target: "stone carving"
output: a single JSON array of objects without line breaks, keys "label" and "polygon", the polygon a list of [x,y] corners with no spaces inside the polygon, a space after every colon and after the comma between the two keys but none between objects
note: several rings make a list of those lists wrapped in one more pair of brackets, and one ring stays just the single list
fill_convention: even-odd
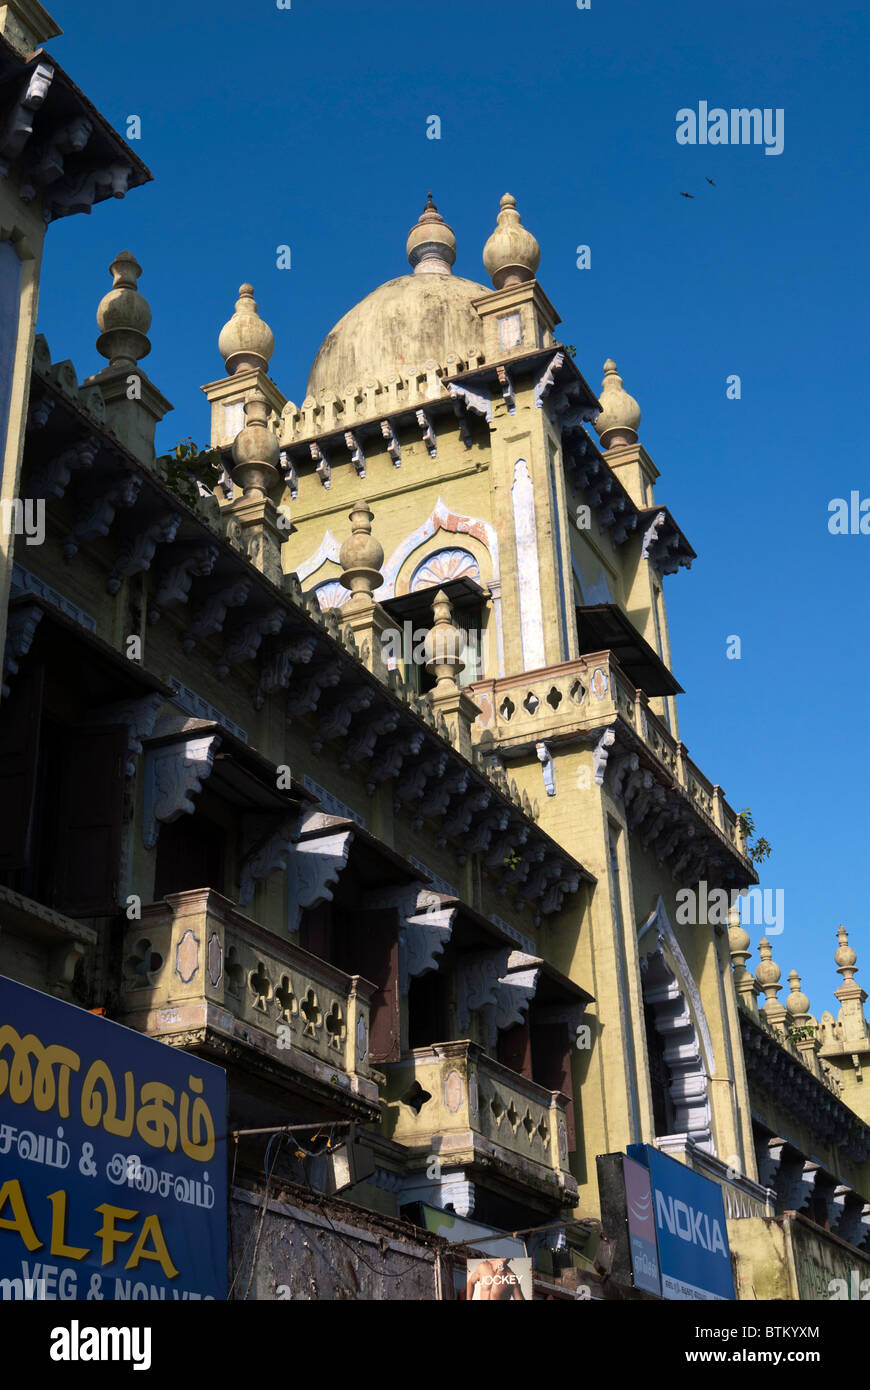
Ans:
[{"label": "stone carving", "polygon": [[651,549],[658,539],[658,533],[665,521],[665,513],[661,511],[653,520],[647,530],[644,534],[641,555],[643,559],[649,559]]},{"label": "stone carving", "polygon": [[32,133],[35,115],[45,101],[54,75],[54,70],[48,63],[39,63],[27,76],[21,95],[12,107],[0,132],[0,175],[8,175],[11,164],[19,157]]},{"label": "stone carving", "polygon": [[355,763],[371,757],[374,753],[377,742],[381,737],[394,731],[399,721],[399,712],[390,706],[387,706],[355,724],[348,737],[340,763],[341,770],[346,771]]},{"label": "stone carving", "polygon": [[288,698],[285,708],[286,719],[288,724],[295,718],[306,713],[312,713],[316,710],[323,691],[339,684],[342,672],[340,664],[335,660],[319,666],[295,685]]},{"label": "stone carving", "polygon": [[673,1133],[689,1134],[701,1148],[708,1150],[713,1146],[710,1127],[711,1111],[706,1067],[703,1061],[698,1037],[687,1002],[681,991],[676,977],[667,964],[663,951],[660,946],[641,962],[644,1000],[652,1012],[655,1027],[662,1040],[664,1058],[670,1079],[668,1088],[673,1114]]},{"label": "stone carving", "polygon": [[139,530],[123,545],[107,583],[107,591],[114,595],[119,591],[123,579],[149,569],[158,545],[169,543],[174,540],[182,519],[180,513],[169,510],[143,530]]},{"label": "stone carving", "polygon": [[200,943],[192,929],[188,928],[179,941],[176,950],[175,966],[176,972],[183,983],[187,984],[193,979],[199,969],[199,949]]},{"label": "stone carving", "polygon": [[555,775],[554,762],[548,744],[542,741],[535,744],[537,757],[542,766],[543,779],[547,795],[552,797],[556,795]]},{"label": "stone carving", "polygon": [[498,988],[502,977],[507,975],[511,947],[506,946],[486,950],[462,953],[457,959],[457,1021],[461,1036],[466,1036],[471,1023],[471,1014],[490,1005],[494,1009],[498,1002]]},{"label": "stone carving", "polygon": [[460,403],[466,411],[472,411],[484,419],[490,425],[492,418],[492,409],[490,399],[482,394],[471,389],[451,382],[448,386],[448,391],[453,400]]},{"label": "stone carving", "polygon": [[192,546],[185,545],[174,549],[172,556],[159,570],[152,599],[149,608],[148,618],[151,623],[158,621],[164,610],[172,605],[187,603],[194,577],[206,577],[212,573],[219,553],[218,548],[211,544],[196,544]]},{"label": "stone carving", "polygon": [[183,814],[192,814],[195,808],[193,798],[201,791],[203,783],[211,773],[215,755],[221,743],[220,735],[212,734],[204,737],[183,739],[171,744],[147,750],[145,761],[143,840],[146,848],[151,849],[157,844],[160,824],[173,822]]},{"label": "stone carving", "polygon": [[556,352],[551,359],[546,369],[536,382],[534,390],[534,403],[537,408],[542,408],[543,402],[554,385],[555,375],[564,365],[564,353]]},{"label": "stone carving", "polygon": [[515,395],[512,381],[509,373],[506,367],[502,366],[497,366],[496,371],[498,380],[501,387],[503,397],[507,405],[508,410],[510,414],[514,414],[516,409]]},{"label": "stone carving", "polygon": [[25,203],[31,202],[38,190],[62,177],[64,173],[64,154],[80,153],[86,146],[93,132],[93,124],[84,114],[79,114],[55,129],[49,140],[36,150],[28,154],[20,185],[20,196]]},{"label": "stone carving", "polygon": [[95,633],[97,629],[96,619],[82,610],[65,596],[52,588],[42,579],[15,562],[13,566],[11,585],[13,596],[18,592],[37,594],[52,606],[56,608],[88,631]]},{"label": "stone carving", "polygon": [[26,655],[29,650],[42,615],[42,610],[36,605],[18,606],[9,612],[4,653],[4,677],[2,691],[3,697],[8,697],[10,690],[8,680],[19,672],[19,661]]},{"label": "stone carving", "polygon": [[386,442],[387,452],[392,460],[394,467],[398,469],[401,465],[401,448],[392,424],[389,420],[381,420],[380,425],[381,434]]},{"label": "stone carving", "polygon": [[278,634],[283,626],[284,616],[284,608],[276,606],[264,613],[259,614],[227,633],[223,653],[217,665],[217,674],[219,679],[225,679],[232,666],[248,660],[254,660],[265,636]]},{"label": "stone carving", "polygon": [[375,692],[367,687],[343,691],[330,707],[320,715],[316,733],[310,745],[313,752],[318,753],[322,750],[324,743],[332,739],[343,738],[347,733],[353,713],[368,709],[375,697]]},{"label": "stone carving", "polygon": [[396,908],[398,915],[399,965],[400,991],[407,995],[411,980],[438,968],[438,960],[450,939],[457,910],[455,906],[443,905],[440,896],[417,882],[409,885],[368,894],[366,900],[366,908]]},{"label": "stone carving", "polygon": [[73,472],[83,471],[92,467],[100,448],[99,440],[91,438],[79,442],[35,467],[29,479],[29,489],[32,496],[62,498],[70,481]]},{"label": "stone carving", "polygon": [[[298,933],[302,910],[333,899],[330,885],[336,884],[347,862],[353,835],[353,830],[343,828],[308,839],[300,840],[294,845],[288,861],[288,897],[289,909],[288,932]],[[306,819],[302,826],[303,833],[310,822]]]},{"label": "stone carving", "polygon": [[208,943],[206,960],[209,979],[212,987],[216,988],[221,981],[223,970],[223,952],[220,940],[216,932],[212,932]]},{"label": "stone carving", "polygon": [[135,772],[135,757],[142,753],[143,742],[151,736],[158,713],[163,704],[163,696],[157,692],[148,695],[99,707],[89,715],[87,723],[101,725],[124,724],[128,730],[128,761],[126,765],[126,774],[131,777]]},{"label": "stone carving", "polygon": [[364,451],[356,435],[351,431],[346,431],[344,437],[346,445],[350,453],[352,462],[359,477],[363,480],[366,476],[366,460]]},{"label": "stone carving", "polygon": [[199,608],[195,614],[182,643],[183,649],[188,653],[193,650],[197,642],[221,631],[229,609],[243,606],[248,600],[251,585],[249,580],[241,580],[234,583],[210,595]]},{"label": "stone carving", "polygon": [[287,689],[296,666],[309,664],[317,647],[317,639],[314,635],[296,636],[278,645],[261,660],[260,676],[253,703],[256,709],[261,708],[267,696],[281,689]]},{"label": "stone carving", "polygon": [[605,775],[608,763],[609,751],[615,742],[615,732],[612,727],[608,727],[603,732],[593,750],[593,780],[596,785],[603,785]]},{"label": "stone carving", "polygon": [[422,437],[431,458],[437,457],[437,439],[431,422],[428,416],[424,410],[420,409],[416,411],[416,420],[422,432]]},{"label": "stone carving", "polygon": [[331,487],[331,465],[328,457],[323,451],[318,443],[312,442],[309,447],[311,456],[316,465],[315,471],[326,491]]},{"label": "stone carving", "polygon": [[[275,827],[273,816],[268,818],[270,832],[259,835],[243,855],[239,877],[239,904],[244,907],[252,900],[256,883],[265,879],[278,870],[285,870],[292,851],[297,817],[285,818]],[[262,818],[258,818],[254,821],[249,822],[249,826],[261,824]]]},{"label": "stone carving", "polygon": [[470,552],[461,548],[452,547],[443,549],[432,553],[416,567],[412,575],[410,585],[411,592],[441,585],[451,580],[466,577],[480,582],[480,571],[476,559]]},{"label": "stone carving", "polygon": [[77,174],[57,181],[46,189],[43,199],[44,218],[47,223],[67,215],[90,212],[93,203],[109,197],[122,198],[127,192],[133,172],[132,166],[127,162],[116,161],[106,166]]},{"label": "stone carving", "polygon": [[137,500],[143,480],[140,476],[130,473],[115,479],[98,491],[94,489],[81,495],[76,513],[76,520],[62,546],[64,558],[68,561],[74,557],[82,543],[107,536],[118,509],[131,508]]},{"label": "stone carving", "polygon": [[298,495],[298,477],[294,463],[290,455],[286,450],[282,450],[280,454],[281,467],[285,481],[291,495],[291,499],[295,500]]}]

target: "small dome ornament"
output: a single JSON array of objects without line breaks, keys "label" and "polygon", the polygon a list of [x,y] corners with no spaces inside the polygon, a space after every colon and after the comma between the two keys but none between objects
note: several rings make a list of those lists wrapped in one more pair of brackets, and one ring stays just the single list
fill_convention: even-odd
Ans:
[{"label": "small dome ornament", "polygon": [[854,949],[849,944],[848,931],[840,924],[837,935],[840,944],[834,955],[837,970],[843,977],[844,984],[851,984],[857,971],[857,955]]},{"label": "small dome ornament", "polygon": [[788,977],[790,992],[786,1000],[786,1008],[794,1024],[800,1026],[805,1025],[809,1018],[810,1002],[808,996],[801,991],[801,978],[796,971],[792,970]]},{"label": "small dome ornament", "polygon": [[443,692],[458,685],[457,677],[466,665],[463,655],[464,634],[452,624],[452,609],[450,601],[444,590],[439,590],[433,598],[433,625],[425,637],[423,646],[426,670],[436,678],[435,692]]},{"label": "small dome ornament", "polygon": [[427,273],[452,274],[452,266],[456,258],[456,238],[452,229],[447,225],[434,204],[430,190],[422,213],[410,232],[406,244],[407,256],[415,275]]},{"label": "small dome ornament", "polygon": [[769,1020],[785,1018],[786,1010],[777,998],[782,986],[779,982],[781,975],[780,967],[773,961],[771,943],[764,936],[759,943],[760,962],[755,971],[756,980],[766,996],[762,1010]]},{"label": "small dome ornament", "polygon": [[234,314],[223,327],[220,333],[218,343],[219,352],[224,359],[227,375],[231,376],[248,369],[259,369],[266,371],[275,346],[275,341],[271,328],[259,317],[252,285],[245,283],[240,286]]},{"label": "small dome ornament", "polygon": [[151,308],[138,290],[138,280],[142,273],[142,268],[130,252],[126,249],[116,257],[109,268],[113,278],[113,287],[101,300],[96,313],[97,324],[101,331],[96,343],[97,349],[109,362],[110,367],[131,368],[152,350],[147,334],[152,322]]},{"label": "small dome ornament", "polygon": [[636,443],[638,436],[638,429],[641,419],[641,411],[637,401],[624,390],[622,378],[618,374],[616,363],[611,358],[604,363],[604,375],[600,397],[602,410],[595,421],[594,426],[600,438],[603,449]]},{"label": "small dome ornament", "polygon": [[536,239],[523,225],[513,195],[505,192],[500,201],[500,211],[497,218],[497,226],[484,245],[483,262],[496,290],[533,279],[540,263],[540,246]]},{"label": "small dome ornament", "polygon": [[371,595],[382,582],[380,568],[384,560],[384,549],[371,534],[373,514],[366,500],[360,499],[349,514],[353,533],[343,542],[339,552],[339,561],[344,571],[339,580],[354,595]]},{"label": "small dome ornament", "polygon": [[273,490],[281,477],[278,467],[280,449],[277,438],[268,423],[268,404],[261,390],[255,388],[247,392],[244,405],[246,424],[235,438],[232,448],[233,465],[232,481],[242,488],[245,497],[254,500],[261,500]]}]

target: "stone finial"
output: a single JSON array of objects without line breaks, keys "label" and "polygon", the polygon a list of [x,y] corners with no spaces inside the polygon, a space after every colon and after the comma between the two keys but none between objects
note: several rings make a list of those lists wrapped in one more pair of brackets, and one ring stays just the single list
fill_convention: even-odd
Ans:
[{"label": "stone finial", "polygon": [[97,349],[109,362],[109,367],[134,368],[139,360],[150,352],[151,346],[147,334],[152,318],[150,306],[138,290],[138,279],[142,273],[142,269],[130,252],[125,250],[116,257],[109,268],[113,278],[113,287],[101,300],[96,313],[97,324],[101,331],[96,343]]},{"label": "stone finial", "polygon": [[496,227],[484,246],[483,263],[496,289],[525,282],[534,278],[540,262],[540,247],[536,239],[523,225],[513,195],[506,193],[501,197]]},{"label": "stone finial", "polygon": [[437,210],[429,190],[425,207],[416,224],[412,227],[407,240],[406,249],[409,261],[415,274],[431,273],[452,274],[451,268],[456,258],[456,237]]},{"label": "stone finial", "polygon": [[281,478],[278,466],[280,450],[277,438],[268,423],[268,406],[264,394],[257,386],[246,393],[244,406],[246,423],[235,439],[232,448],[233,461],[232,480],[243,489],[245,499],[260,500],[272,491]]},{"label": "stone finial", "polygon": [[218,348],[225,361],[226,373],[230,376],[252,368],[266,371],[275,346],[274,336],[268,325],[259,317],[252,285],[245,283],[240,286],[234,314],[223,327],[219,335]]},{"label": "stone finial", "polygon": [[729,950],[732,960],[734,984],[738,994],[749,1006],[754,1008],[755,982],[751,973],[746,967],[746,962],[750,955],[750,937],[740,922],[738,910],[734,909],[729,914],[729,928],[728,932]]},{"label": "stone finial", "polygon": [[604,449],[636,442],[641,418],[641,411],[637,401],[624,390],[622,378],[618,375],[616,363],[609,358],[604,365],[604,375],[600,397],[602,409],[594,423]]},{"label": "stone finial", "polygon": [[848,932],[840,924],[837,935],[839,944],[834,956],[838,971],[843,977],[843,985],[851,985],[857,972],[857,955],[854,949],[849,944]]},{"label": "stone finial", "polygon": [[809,1021],[810,1013],[810,1002],[808,996],[801,991],[801,978],[793,968],[788,977],[788,982],[791,990],[786,1000],[785,1007],[793,1023],[798,1026],[803,1026]]},{"label": "stone finial", "polygon": [[756,970],[756,980],[766,996],[762,1010],[769,1022],[780,1023],[786,1016],[786,1010],[776,997],[782,988],[779,982],[781,974],[780,967],[773,961],[771,943],[764,936],[759,943],[760,962]]},{"label": "stone finial", "polygon": [[344,571],[340,578],[341,583],[355,595],[371,595],[382,582],[380,568],[384,560],[384,549],[372,535],[373,514],[366,499],[359,499],[349,515],[352,527],[351,535],[343,542],[339,552],[339,560]]},{"label": "stone finial", "polygon": [[463,633],[452,624],[452,608],[449,598],[443,590],[438,590],[433,601],[433,624],[424,641],[424,653],[426,670],[436,677],[435,693],[458,686],[457,676],[466,664],[462,655]]},{"label": "stone finial", "polygon": [[843,977],[843,983],[833,992],[841,1005],[838,1015],[838,1023],[845,1046],[852,1045],[863,1050],[870,1045],[870,1029],[863,1009],[868,995],[854,977],[857,972],[857,956],[855,950],[850,946],[845,928],[841,925],[837,932],[839,946],[834,955],[838,971]]}]

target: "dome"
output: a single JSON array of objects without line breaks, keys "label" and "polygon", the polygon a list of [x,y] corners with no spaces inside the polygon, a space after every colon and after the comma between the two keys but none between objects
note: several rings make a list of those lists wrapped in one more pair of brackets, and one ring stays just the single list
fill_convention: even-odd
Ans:
[{"label": "dome", "polygon": [[394,279],[380,286],[345,314],[323,341],[315,359],[307,384],[307,394],[315,397],[326,387],[340,394],[345,386],[373,377],[385,383],[393,373],[403,376],[410,365],[421,367],[429,358],[443,364],[450,352],[466,358],[471,348],[482,346],[482,322],[471,301],[491,292],[479,284],[451,274],[411,274]]}]

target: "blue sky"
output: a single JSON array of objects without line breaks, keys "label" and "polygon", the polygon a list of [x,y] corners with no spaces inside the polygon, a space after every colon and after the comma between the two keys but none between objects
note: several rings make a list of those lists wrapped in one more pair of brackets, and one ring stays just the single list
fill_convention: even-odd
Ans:
[{"label": "blue sky", "polygon": [[[67,32],[48,47],[122,133],[131,113],[143,120],[137,151],[156,175],[154,184],[49,228],[39,322],[55,358],[71,357],[81,377],[99,368],[94,315],[113,255],[128,245],[145,268],[141,284],[155,315],[146,370],[176,406],[157,436],[162,450],[188,434],[206,443],[208,409],[198,386],[223,374],[215,342],[243,280],[250,280],[278,343],[269,373],[298,404],[318,345],[335,321],[375,285],[407,271],[403,244],[429,189],[458,236],[457,274],[484,280],[480,254],[507,188],[542,246],[539,280],[563,318],[562,334],[594,389],[610,354],[643,408],[642,440],[662,473],[657,489],[699,553],[693,568],[665,581],[675,672],[683,687],[680,730],[693,758],[738,809],[748,804],[774,850],[761,883],[785,892],[784,932],[772,941],[783,979],[796,966],[816,1014],[833,1007],[835,932],[843,921],[870,982],[870,937],[862,872],[868,857],[868,727],[867,582],[870,536],[829,534],[828,502],[856,490],[870,498],[866,453],[868,118],[863,66],[870,23],[860,4],[737,0],[725,6],[621,0],[522,2],[293,0],[289,11],[269,0],[139,1],[121,25],[108,22],[103,8],[55,1],[51,12]],[[761,146],[679,146],[675,112],[699,104],[784,109],[784,152],[768,157]],[[726,400],[726,376],[741,376],[741,400]],[[292,248],[292,270],[276,269],[276,247]],[[726,638],[741,636],[742,659],[726,660]],[[591,246],[591,269],[576,269],[577,245]],[[441,141],[425,138],[430,114],[442,118]]]}]

